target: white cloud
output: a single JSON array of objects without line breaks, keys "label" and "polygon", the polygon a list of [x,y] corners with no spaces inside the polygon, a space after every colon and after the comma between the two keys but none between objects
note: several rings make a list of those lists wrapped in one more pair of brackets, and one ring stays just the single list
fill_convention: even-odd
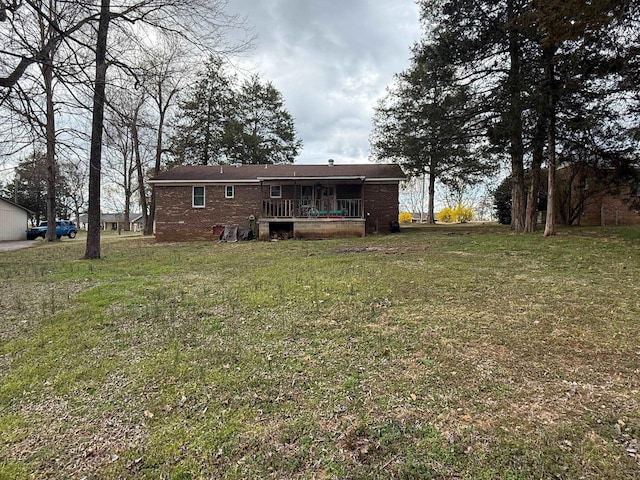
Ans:
[{"label": "white cloud", "polygon": [[287,108],[294,117],[299,135],[305,144],[298,162],[324,162],[330,157],[339,162],[364,162],[368,157],[371,120],[376,100],[383,95],[385,87],[391,83],[394,75],[408,67],[411,45],[419,38],[420,30],[417,7],[413,0],[396,0],[389,2],[374,0],[236,0],[229,4],[234,13],[247,16],[248,23],[254,26],[258,37],[258,47],[244,60],[251,63],[265,80],[270,80],[283,94]]}]

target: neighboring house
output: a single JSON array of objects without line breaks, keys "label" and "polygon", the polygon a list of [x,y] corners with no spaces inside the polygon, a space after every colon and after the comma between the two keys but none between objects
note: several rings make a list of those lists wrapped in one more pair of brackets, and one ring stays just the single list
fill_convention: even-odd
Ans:
[{"label": "neighboring house", "polygon": [[223,225],[238,225],[252,228],[261,240],[276,238],[319,238],[361,236],[375,231],[388,232],[392,221],[397,221],[399,205],[399,183],[406,178],[400,167],[392,164],[366,164],[334,165],[331,161],[325,165],[288,164],[262,165],[181,166],[159,174],[150,181],[156,192],[155,236],[158,241],[173,241],[211,239],[216,236]]},{"label": "neighboring house", "polygon": [[144,224],[142,214],[132,214],[134,215],[130,215],[130,231],[135,232],[142,232],[144,229]]},{"label": "neighboring house", "polygon": [[577,163],[559,168],[557,175],[559,190],[557,195],[558,199],[558,212],[559,220],[566,224],[573,225],[596,226],[640,225],[640,190],[639,186],[640,172],[628,171],[624,176],[612,169],[596,169],[586,164]]},{"label": "neighboring house", "polygon": [[[124,213],[101,213],[100,217],[101,229],[103,231],[125,231],[126,224],[124,220]],[[143,230],[142,223],[142,215],[137,213],[131,213],[130,216],[129,227],[129,231],[133,231],[135,232]],[[85,214],[80,215],[79,224],[81,229],[86,230],[88,225],[88,215]]]},{"label": "neighboring house", "polygon": [[634,225],[640,225],[640,196],[635,192],[631,191],[629,187],[622,187],[619,192],[600,192],[593,195],[585,202],[584,208],[579,217],[575,223],[579,225],[588,226],[611,226]]},{"label": "neighboring house", "polygon": [[5,198],[0,198],[0,241],[13,241],[26,239],[26,230],[28,226],[29,216],[33,213],[29,210]]}]

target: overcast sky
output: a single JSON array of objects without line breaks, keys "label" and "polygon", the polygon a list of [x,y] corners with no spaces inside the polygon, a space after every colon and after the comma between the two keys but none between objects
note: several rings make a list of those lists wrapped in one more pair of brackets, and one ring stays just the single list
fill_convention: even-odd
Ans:
[{"label": "overcast sky", "polygon": [[420,35],[418,9],[413,0],[229,0],[229,12],[246,15],[249,25],[253,26],[258,37],[255,49],[246,55],[246,61],[255,66],[255,71],[264,80],[270,80],[284,96],[286,109],[294,116],[297,133],[305,144],[297,163],[323,163],[332,158],[338,163],[354,163],[365,162],[369,155],[369,137],[374,106],[395,75],[409,66],[410,48]]}]

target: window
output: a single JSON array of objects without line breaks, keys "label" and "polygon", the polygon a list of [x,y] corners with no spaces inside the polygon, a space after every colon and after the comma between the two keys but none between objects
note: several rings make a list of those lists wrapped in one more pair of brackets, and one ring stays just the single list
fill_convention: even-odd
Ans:
[{"label": "window", "polygon": [[281,187],[281,185],[271,185],[270,188],[270,197],[273,198],[281,198],[282,194]]},{"label": "window", "polygon": [[195,208],[205,208],[205,186],[194,186],[192,194],[192,206]]},{"label": "window", "polygon": [[229,185],[225,186],[225,198],[234,198],[234,186],[232,185]]}]

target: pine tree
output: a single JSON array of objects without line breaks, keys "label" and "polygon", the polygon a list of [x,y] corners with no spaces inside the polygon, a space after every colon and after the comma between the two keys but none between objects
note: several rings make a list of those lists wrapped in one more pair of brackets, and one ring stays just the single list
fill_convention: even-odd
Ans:
[{"label": "pine tree", "polygon": [[216,163],[228,163],[225,146],[225,141],[227,124],[234,118],[234,110],[236,102],[236,95],[233,89],[234,79],[225,72],[222,58],[211,57],[185,100],[180,103],[176,123],[175,132],[171,139],[172,144],[171,149],[175,157],[174,164],[197,164],[206,165]]},{"label": "pine tree", "polygon": [[297,137],[293,119],[285,107],[282,95],[270,82],[262,83],[257,76],[253,76],[237,88],[235,77],[227,76],[219,59],[211,61],[205,73],[201,76],[188,97],[180,106],[176,131],[172,139],[172,148],[176,164],[249,163],[291,163],[299,153],[302,143]]},{"label": "pine tree", "polygon": [[257,76],[253,76],[242,84],[238,98],[238,106],[235,118],[229,123],[227,132],[228,136],[226,140],[230,159],[235,162],[263,164],[292,163],[299,152],[302,143],[296,136],[293,118],[285,108],[282,95],[270,82],[262,83]]},{"label": "pine tree", "polygon": [[373,157],[378,160],[392,160],[401,164],[411,176],[429,175],[427,221],[434,223],[434,197],[436,180],[445,184],[466,185],[472,184],[480,177],[491,169],[490,163],[471,150],[473,130],[467,113],[470,99],[467,87],[457,81],[454,68],[445,62],[437,46],[425,43],[415,47],[411,68],[397,76],[395,85],[377,105],[371,141]]},{"label": "pine tree", "polygon": [[[555,179],[555,167],[558,161],[571,162],[571,138],[587,137],[618,124],[618,131],[625,131],[624,125],[635,122],[621,95],[622,90],[633,84],[632,65],[637,65],[637,56],[638,4],[631,0],[599,0],[585,3],[581,0],[421,0],[421,4],[427,39],[447,50],[445,57],[471,88],[477,107],[476,120],[483,126],[495,152],[508,154],[511,171],[511,225],[515,231],[532,231],[535,227],[536,210],[541,168],[546,157],[548,169],[547,235],[553,234]],[[603,159],[626,144],[622,138],[605,148],[589,148],[591,157]],[[529,190],[526,195],[525,172],[531,170]]]}]

